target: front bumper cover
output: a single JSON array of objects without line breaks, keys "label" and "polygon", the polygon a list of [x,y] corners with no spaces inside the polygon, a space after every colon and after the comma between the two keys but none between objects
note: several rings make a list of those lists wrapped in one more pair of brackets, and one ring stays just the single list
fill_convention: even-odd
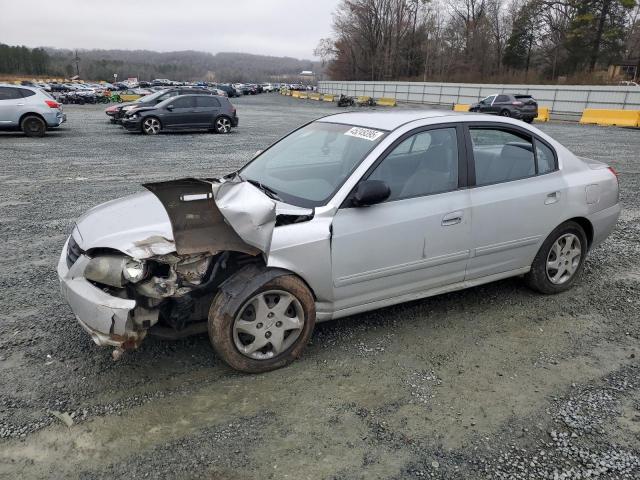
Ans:
[{"label": "front bumper cover", "polygon": [[68,245],[68,239],[64,247],[58,263],[57,270],[62,294],[70,306],[77,320],[84,330],[88,332],[95,343],[100,346],[110,346],[121,347],[136,346],[144,338],[146,331],[133,331],[130,313],[136,306],[135,300],[119,298],[109,294],[98,288],[84,278],[83,273],[86,266],[90,259],[85,255],[80,255],[71,268],[67,267],[66,256]]}]

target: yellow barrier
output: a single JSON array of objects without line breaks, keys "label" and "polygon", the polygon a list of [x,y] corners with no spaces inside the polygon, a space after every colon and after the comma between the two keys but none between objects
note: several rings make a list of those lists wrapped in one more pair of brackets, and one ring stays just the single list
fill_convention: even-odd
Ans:
[{"label": "yellow barrier", "polygon": [[322,96],[318,93],[312,93],[308,94],[308,96],[309,99],[318,101],[322,99]]},{"label": "yellow barrier", "polygon": [[632,127],[640,127],[640,110],[587,109],[585,109],[579,123],[584,124],[610,125]]},{"label": "yellow barrier", "polygon": [[535,118],[534,120],[542,122],[548,122],[550,119],[550,108],[548,107],[538,107],[538,114]]},{"label": "yellow barrier", "polygon": [[301,92],[293,90],[295,91],[291,91],[291,96],[295,98],[299,98],[300,97],[300,93]]},{"label": "yellow barrier", "polygon": [[453,111],[460,112],[468,112],[470,108],[470,105],[468,104],[455,104],[453,108]]},{"label": "yellow barrier", "polygon": [[328,102],[334,102],[335,98],[335,96],[333,95],[324,94],[322,98],[323,101]]},{"label": "yellow barrier", "polygon": [[377,105],[382,106],[396,106],[397,102],[395,98],[388,98],[382,97],[384,98],[379,98],[376,103]]},{"label": "yellow barrier", "polygon": [[308,99],[309,97],[307,93],[299,92],[298,98],[303,99]]},{"label": "yellow barrier", "polygon": [[365,105],[369,103],[371,99],[371,97],[367,96],[359,96],[357,97],[356,98],[356,103],[359,105]]},{"label": "yellow barrier", "polygon": [[119,94],[120,97],[123,102],[132,102],[141,98],[141,95],[135,94]]}]

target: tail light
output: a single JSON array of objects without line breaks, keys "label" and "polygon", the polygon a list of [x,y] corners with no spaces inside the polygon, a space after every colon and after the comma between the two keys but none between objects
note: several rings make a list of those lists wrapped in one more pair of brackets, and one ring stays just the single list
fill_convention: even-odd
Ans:
[{"label": "tail light", "polygon": [[516,106],[520,106],[524,105],[523,102],[518,101],[514,101],[513,103],[512,101],[512,105]]},{"label": "tail light", "polygon": [[55,109],[60,108],[61,105],[57,102],[52,100],[45,100],[46,105],[51,108]]},{"label": "tail light", "polygon": [[619,175],[617,171],[611,166],[607,166],[608,170],[616,177],[617,180],[619,177]]}]

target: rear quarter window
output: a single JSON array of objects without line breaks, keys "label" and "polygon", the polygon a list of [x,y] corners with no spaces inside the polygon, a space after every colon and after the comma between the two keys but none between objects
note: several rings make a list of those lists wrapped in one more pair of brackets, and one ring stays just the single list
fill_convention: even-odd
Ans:
[{"label": "rear quarter window", "polygon": [[27,97],[34,96],[36,93],[34,91],[26,89],[18,89],[22,95],[22,96],[26,98]]}]

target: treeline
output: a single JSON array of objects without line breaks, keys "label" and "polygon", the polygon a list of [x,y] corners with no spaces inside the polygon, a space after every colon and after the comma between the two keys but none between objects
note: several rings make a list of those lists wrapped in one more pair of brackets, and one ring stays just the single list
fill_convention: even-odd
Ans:
[{"label": "treeline", "polygon": [[49,63],[50,59],[48,54],[44,49],[40,48],[31,49],[24,46],[11,46],[4,44],[0,44],[0,72],[5,73],[18,74],[41,75],[48,74],[50,67]]},{"label": "treeline", "polygon": [[[192,81],[202,80],[226,82],[231,81],[247,82],[282,76],[295,76],[303,70],[313,70],[315,66],[312,61],[285,57],[277,57],[239,53],[223,53],[213,54],[196,51],[160,52],[141,50],[78,50],[80,78],[95,80],[111,80],[115,72],[120,80],[135,76],[141,80],[151,80],[155,78],[168,78],[173,80]],[[0,48],[0,73],[11,74],[27,74],[69,77],[76,75],[75,51],[60,49],[29,49],[25,47],[10,47],[3,45]],[[14,59],[14,58],[44,58],[41,63]],[[21,55],[5,55],[4,47],[17,52]]]},{"label": "treeline", "polygon": [[333,36],[320,41],[315,53],[327,63],[327,72],[331,78],[349,80],[388,80],[409,79],[429,81],[503,82],[536,81],[556,82],[560,76],[573,80],[595,81],[598,77],[597,72],[615,61],[640,58],[640,8],[635,0],[343,0],[334,14]]}]

